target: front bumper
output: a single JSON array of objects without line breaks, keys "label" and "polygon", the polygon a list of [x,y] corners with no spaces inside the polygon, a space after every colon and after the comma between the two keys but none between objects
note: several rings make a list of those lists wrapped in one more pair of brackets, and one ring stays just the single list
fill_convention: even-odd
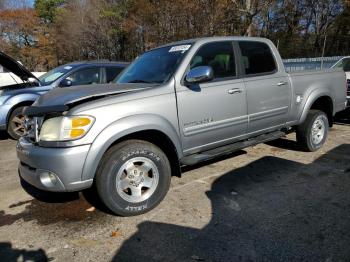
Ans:
[{"label": "front bumper", "polygon": [[16,147],[17,151],[17,155],[20,161],[19,166],[19,174],[25,181],[37,188],[45,191],[62,192],[69,192],[78,191],[90,187],[94,183],[92,179],[82,181],[82,173],[86,157],[90,148],[90,145],[85,145],[67,148],[46,148],[35,145],[24,138],[21,138],[18,142]]}]

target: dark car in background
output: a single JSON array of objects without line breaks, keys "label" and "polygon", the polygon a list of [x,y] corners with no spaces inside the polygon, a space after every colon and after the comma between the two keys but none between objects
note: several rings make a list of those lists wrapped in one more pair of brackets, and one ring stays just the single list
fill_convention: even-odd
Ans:
[{"label": "dark car in background", "polygon": [[58,67],[44,74],[37,78],[28,70],[18,62],[0,51],[0,65],[19,77],[24,82],[19,84],[4,86],[0,86],[0,130],[6,130],[12,138],[17,139],[24,134],[22,109],[26,106],[30,105],[41,95],[54,88],[67,88],[78,85],[102,84],[111,82],[128,64],[124,62],[96,61],[86,61],[69,63]]},{"label": "dark car in background", "polygon": [[80,62],[75,62],[63,65],[56,68],[46,73],[39,77],[40,83],[45,86],[47,85],[51,85],[54,87],[66,87],[80,85],[100,84],[109,83],[113,81],[116,77],[128,64],[128,63],[123,62],[95,61],[84,61]]}]

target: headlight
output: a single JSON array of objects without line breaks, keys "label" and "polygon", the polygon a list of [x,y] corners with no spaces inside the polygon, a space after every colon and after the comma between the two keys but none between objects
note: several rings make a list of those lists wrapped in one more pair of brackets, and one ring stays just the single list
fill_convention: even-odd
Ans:
[{"label": "headlight", "polygon": [[90,116],[73,116],[65,117],[58,117],[47,119],[42,125],[39,137],[39,141],[62,141],[75,140],[80,138],[84,136],[90,129],[94,122],[94,118]]}]

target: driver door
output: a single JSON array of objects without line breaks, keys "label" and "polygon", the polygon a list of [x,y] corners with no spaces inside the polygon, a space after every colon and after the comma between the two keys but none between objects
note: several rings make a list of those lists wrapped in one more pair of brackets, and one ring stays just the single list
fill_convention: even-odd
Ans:
[{"label": "driver door", "polygon": [[189,154],[217,147],[234,141],[246,133],[248,120],[247,112],[246,95],[245,85],[242,79],[238,77],[235,55],[232,41],[224,41],[209,43],[201,46],[192,59],[189,70],[199,66],[211,66],[214,72],[214,79],[208,82],[192,85],[183,84],[177,91],[178,110],[180,131],[182,136],[183,146],[185,154]]}]

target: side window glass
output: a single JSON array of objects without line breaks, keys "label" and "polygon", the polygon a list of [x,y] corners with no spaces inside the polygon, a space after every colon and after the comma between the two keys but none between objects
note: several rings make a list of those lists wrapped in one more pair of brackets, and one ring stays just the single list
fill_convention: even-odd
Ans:
[{"label": "side window glass", "polygon": [[242,54],[242,58],[245,69],[245,74],[250,75],[267,73],[271,73],[276,70],[276,65],[275,60],[271,51],[268,45],[264,43],[251,41],[242,41],[238,43]]},{"label": "side window glass", "polygon": [[236,76],[236,72],[235,61],[232,42],[218,42],[206,44],[200,48],[192,59],[190,63],[190,69],[200,66],[209,66],[213,68],[214,74],[214,78],[222,78]]},{"label": "side window glass", "polygon": [[344,59],[343,62],[343,70],[346,72],[350,72],[350,59]]},{"label": "side window glass", "polygon": [[70,83],[71,86],[82,85],[99,84],[101,76],[100,75],[100,68],[98,67],[94,67],[96,68],[88,68],[76,71],[65,79],[71,82]]},{"label": "side window glass", "polygon": [[109,83],[113,81],[118,75],[122,70],[124,68],[113,66],[114,67],[110,66],[112,67],[106,67],[106,82]]}]

